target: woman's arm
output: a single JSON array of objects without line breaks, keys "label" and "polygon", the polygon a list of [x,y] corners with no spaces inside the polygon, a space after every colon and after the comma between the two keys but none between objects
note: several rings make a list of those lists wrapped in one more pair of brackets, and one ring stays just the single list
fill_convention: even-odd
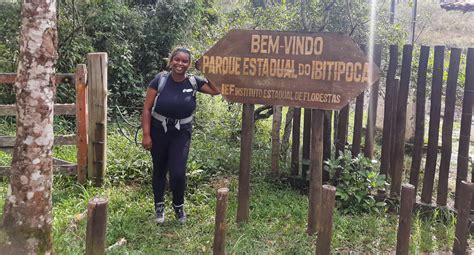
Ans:
[{"label": "woman's arm", "polygon": [[150,133],[151,117],[151,112],[154,102],[155,98],[157,94],[157,90],[150,88],[147,89],[146,97],[144,103],[144,105],[142,117],[142,124],[143,134],[142,145],[146,150],[150,150],[152,147],[152,142]]},{"label": "woman's arm", "polygon": [[200,90],[200,92],[201,92],[212,95],[212,96],[221,94],[220,93],[220,92],[209,79],[208,82],[203,85]]}]

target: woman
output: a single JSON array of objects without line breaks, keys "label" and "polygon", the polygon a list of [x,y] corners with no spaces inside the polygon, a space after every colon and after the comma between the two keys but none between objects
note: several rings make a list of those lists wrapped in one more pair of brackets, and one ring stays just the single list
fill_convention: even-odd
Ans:
[{"label": "woman", "polygon": [[196,107],[195,91],[217,96],[220,92],[208,80],[195,76],[191,76],[186,73],[191,63],[191,52],[185,48],[176,48],[171,54],[168,60],[169,73],[165,72],[159,74],[149,85],[145,99],[142,119],[143,137],[142,144],[145,149],[151,151],[153,162],[153,171],[152,184],[154,196],[156,219],[157,224],[163,223],[165,218],[165,211],[164,196],[167,172],[169,171],[169,182],[173,197],[173,207],[177,218],[182,224],[187,220],[184,208],[184,198],[186,167],[192,131],[192,115]]}]

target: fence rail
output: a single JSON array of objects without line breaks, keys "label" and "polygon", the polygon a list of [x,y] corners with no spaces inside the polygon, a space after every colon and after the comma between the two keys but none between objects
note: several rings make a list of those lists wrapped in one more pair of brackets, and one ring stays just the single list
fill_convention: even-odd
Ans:
[{"label": "fence rail", "polygon": [[[77,139],[75,134],[68,134],[70,135],[65,135],[55,136],[54,139],[54,144],[57,145],[75,145]],[[13,148],[15,144],[16,137],[12,136],[0,136],[0,149],[7,148]]]},{"label": "fence rail", "polygon": [[[5,85],[14,84],[16,79],[16,73],[1,73],[0,76],[0,85],[3,84]],[[75,74],[73,73],[66,73],[62,74],[56,74],[56,83],[73,82],[74,82],[74,78]]]},{"label": "fence rail", "polygon": [[[54,104],[54,115],[68,115],[72,116],[76,114],[76,108],[75,104]],[[14,105],[0,105],[0,116],[15,116],[16,114],[16,106]]]}]

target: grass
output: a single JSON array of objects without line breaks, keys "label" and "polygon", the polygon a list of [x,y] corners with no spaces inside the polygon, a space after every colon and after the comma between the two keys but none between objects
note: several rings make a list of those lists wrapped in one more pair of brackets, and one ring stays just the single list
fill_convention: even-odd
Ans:
[{"label": "grass", "polygon": [[[54,249],[59,254],[84,254],[86,219],[78,221],[74,218],[87,210],[87,201],[96,196],[106,196],[109,200],[107,234],[107,242],[109,246],[123,238],[127,240],[126,244],[112,250],[107,254],[211,254],[213,240],[216,190],[224,180],[214,179],[207,183],[201,183],[201,187],[193,193],[188,193],[186,203],[189,220],[185,225],[178,224],[174,219],[169,203],[166,208],[167,222],[160,227],[153,222],[152,194],[150,185],[114,185],[108,184],[100,189],[88,185],[84,186],[78,185],[72,178],[56,177],[53,191],[54,237]],[[252,178],[250,210],[250,219],[248,223],[240,226],[235,223],[237,183],[236,176],[226,181],[230,190],[227,220],[226,251],[230,254],[310,254],[314,252],[316,237],[306,235],[308,197],[284,185],[279,185],[260,177]],[[342,215],[336,212],[334,220],[334,229],[332,247],[333,252],[375,253],[392,251],[396,244],[397,218],[395,214],[388,213],[356,215]],[[417,215],[413,221],[411,248],[412,252],[449,250],[453,242],[454,217],[445,224],[437,217],[426,220]],[[6,185],[3,181],[0,191],[4,194],[6,190]],[[1,200],[0,206],[5,202]]]}]

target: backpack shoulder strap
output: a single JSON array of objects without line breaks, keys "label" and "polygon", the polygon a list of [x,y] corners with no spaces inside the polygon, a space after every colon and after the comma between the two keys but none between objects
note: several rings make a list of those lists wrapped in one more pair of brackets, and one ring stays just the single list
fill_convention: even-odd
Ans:
[{"label": "backpack shoulder strap", "polygon": [[192,86],[193,90],[193,96],[195,96],[198,89],[197,83],[196,79],[194,75],[188,75],[188,78]]},{"label": "backpack shoulder strap", "polygon": [[167,80],[169,76],[169,72],[162,72],[158,74],[159,76],[159,81],[157,91],[158,91],[158,95],[162,92]]},{"label": "backpack shoulder strap", "polygon": [[159,77],[159,82],[158,84],[156,97],[155,97],[152,109],[152,113],[156,112],[155,111],[156,104],[157,100],[164,88],[166,84],[167,80],[169,76],[169,72],[163,71],[158,74],[157,77]]}]

